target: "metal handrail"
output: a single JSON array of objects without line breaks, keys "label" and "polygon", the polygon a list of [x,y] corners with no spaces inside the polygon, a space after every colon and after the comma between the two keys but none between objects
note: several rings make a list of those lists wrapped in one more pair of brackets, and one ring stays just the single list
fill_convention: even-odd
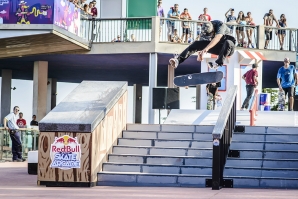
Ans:
[{"label": "metal handrail", "polygon": [[250,126],[255,126],[255,122],[256,120],[255,116],[257,116],[257,101],[258,89],[256,89],[254,93],[254,95],[251,103],[249,108],[250,116]]},{"label": "metal handrail", "polygon": [[223,185],[223,173],[230,146],[232,136],[236,121],[236,112],[237,90],[237,86],[235,85],[228,90],[226,99],[225,100],[221,111],[220,112],[219,116],[212,133],[213,139],[213,148],[212,181],[212,190],[219,190]]},{"label": "metal handrail", "polygon": [[[7,130],[4,127],[0,127],[0,161],[3,161],[3,159],[5,155],[4,151],[8,152],[3,148],[9,143],[7,143],[10,138],[9,139],[9,134]],[[23,136],[29,136],[29,134],[26,133],[28,132],[34,133],[32,135],[31,133],[32,139],[32,150],[38,150],[37,141],[38,143],[37,137],[38,139],[39,130],[34,128],[20,128],[19,131],[23,133],[24,131],[26,134]],[[22,143],[22,148],[25,149],[27,145],[25,143],[27,142]],[[4,138],[4,135],[6,135],[6,138]],[[21,136],[21,139],[25,138]],[[5,145],[5,141],[6,139],[6,143]],[[8,139],[7,137],[8,135]]]}]

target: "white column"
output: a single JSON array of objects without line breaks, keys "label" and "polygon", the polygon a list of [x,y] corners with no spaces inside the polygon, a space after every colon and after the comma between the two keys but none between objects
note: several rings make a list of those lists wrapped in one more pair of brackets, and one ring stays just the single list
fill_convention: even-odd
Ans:
[{"label": "white column", "polygon": [[48,91],[47,87],[48,77],[48,62],[44,61],[35,61],[34,63],[33,82],[33,112],[37,117],[37,121],[40,121],[47,113],[47,95]]},{"label": "white column", "polygon": [[12,74],[12,70],[8,70],[2,69],[2,73],[1,90],[1,119],[0,123],[3,123],[3,118],[7,115],[12,111],[11,108],[11,86]]},{"label": "white column", "polygon": [[153,88],[157,86],[157,53],[150,53],[149,56],[149,98],[148,121],[149,124],[154,124],[155,122],[155,112],[157,112],[153,109],[152,108],[153,89]]}]

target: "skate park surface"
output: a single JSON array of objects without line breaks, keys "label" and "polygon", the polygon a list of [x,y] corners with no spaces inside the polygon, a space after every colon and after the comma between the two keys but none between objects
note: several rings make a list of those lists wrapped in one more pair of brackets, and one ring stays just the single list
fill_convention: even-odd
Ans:
[{"label": "skate park surface", "polygon": [[[194,110],[179,109],[175,110],[172,110],[163,124],[171,124],[192,125],[215,125],[219,115],[220,111],[218,110]],[[293,111],[257,111],[258,116],[256,116],[255,126],[266,126],[287,127],[298,127],[298,113]],[[241,126],[250,126],[250,115],[249,111],[237,111],[236,125]]]},{"label": "skate park surface", "polygon": [[3,163],[0,163],[0,198],[11,199],[9,198],[20,199],[34,198],[43,199],[54,199],[65,198],[79,199],[83,198],[112,199],[152,199],[150,198],[159,199],[171,199],[175,198],[180,199],[193,199],[198,198],[207,199],[237,199],[241,198],[244,199],[248,198],[277,199],[277,198],[284,199],[284,198],[291,199],[297,198],[298,190],[272,189],[232,189],[226,188],[219,190],[211,190],[211,188],[188,188],[166,187],[110,187],[106,186],[102,187],[99,186],[91,188],[79,188],[51,187],[37,186],[36,179],[36,175],[28,175],[27,170],[27,162],[7,162]]}]

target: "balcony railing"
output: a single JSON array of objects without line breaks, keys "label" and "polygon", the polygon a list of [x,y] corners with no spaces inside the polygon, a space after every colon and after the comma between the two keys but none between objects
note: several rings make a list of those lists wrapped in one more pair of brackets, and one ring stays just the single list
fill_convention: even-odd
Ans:
[{"label": "balcony railing", "polygon": [[82,37],[88,40],[92,40],[94,42],[146,42],[151,41],[152,25],[152,18],[120,18],[116,19],[85,19],[81,20],[81,37]]},{"label": "balcony railing", "polygon": [[[186,45],[189,37],[191,41],[199,39],[200,27],[204,21],[192,20],[187,21],[178,19],[174,19],[154,17],[147,18],[131,18],[97,19],[81,19],[80,36],[92,42],[169,42],[173,43],[168,36],[173,32],[173,29],[177,29],[178,38],[183,39],[182,45],[186,41]],[[290,28],[286,28],[267,27],[262,25],[254,26],[245,26],[234,23],[228,25],[231,29],[231,33],[235,38],[237,42],[236,45],[243,48],[247,47],[251,48],[264,49],[265,46],[266,36],[272,36],[267,49],[274,50],[297,51],[297,29]],[[183,25],[187,25],[190,31],[190,35],[183,35]],[[270,28],[271,33],[267,34],[267,28]]]},{"label": "balcony railing", "polygon": [[[22,144],[22,154],[24,158],[26,158],[28,154],[29,151],[36,150],[38,149],[38,144],[39,130],[28,128],[20,131],[20,136]],[[12,144],[9,132],[3,128],[0,128],[0,161],[6,160],[10,160],[12,159],[12,155],[11,148]]]}]

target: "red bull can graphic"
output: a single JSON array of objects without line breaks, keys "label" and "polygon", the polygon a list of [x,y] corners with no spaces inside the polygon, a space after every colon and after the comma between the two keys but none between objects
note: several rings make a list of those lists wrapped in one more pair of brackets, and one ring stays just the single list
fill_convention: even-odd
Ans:
[{"label": "red bull can graphic", "polygon": [[50,153],[50,157],[52,161],[50,167],[53,168],[57,168],[65,170],[75,168],[80,168],[81,162],[81,149],[80,145],[77,140],[77,137],[74,138],[67,135],[65,135],[61,137],[55,137],[55,140],[53,144],[51,144]]}]

